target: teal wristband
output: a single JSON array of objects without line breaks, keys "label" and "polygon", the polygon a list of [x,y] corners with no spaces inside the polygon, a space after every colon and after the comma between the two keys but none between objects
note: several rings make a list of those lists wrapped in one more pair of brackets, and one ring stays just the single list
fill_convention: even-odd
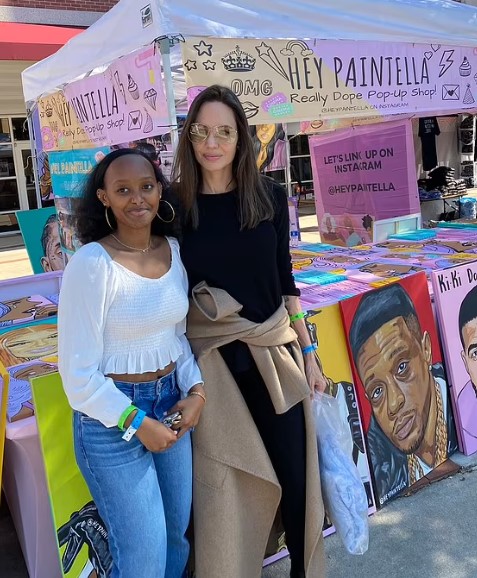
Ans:
[{"label": "teal wristband", "polygon": [[143,421],[146,416],[146,412],[138,409],[137,413],[133,420],[131,424],[123,435],[122,439],[129,442],[135,434],[141,425]]},{"label": "teal wristband", "polygon": [[318,349],[318,348],[316,344],[312,344],[308,346],[303,348],[302,347],[302,351],[303,355],[310,353],[312,353]]},{"label": "teal wristband", "polygon": [[132,404],[126,408],[121,415],[118,422],[118,428],[122,431],[126,430],[125,429],[125,422],[129,416],[133,411],[138,410],[138,408]]}]

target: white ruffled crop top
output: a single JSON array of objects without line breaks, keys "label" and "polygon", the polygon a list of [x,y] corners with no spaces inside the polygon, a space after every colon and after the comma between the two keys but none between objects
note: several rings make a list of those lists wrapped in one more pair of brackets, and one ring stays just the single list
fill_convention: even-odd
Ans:
[{"label": "white ruffled crop top", "polygon": [[176,362],[176,375],[179,388],[185,395],[196,383],[202,383],[201,374],[185,335],[186,317],[188,310],[188,281],[180,256],[177,239],[167,238],[171,249],[171,267],[160,279],[149,279],[134,273],[115,261],[99,243],[93,242],[85,245],[76,252],[65,269],[60,292],[58,316],[58,344],[59,370],[67,397],[72,408],[102,422],[106,427],[116,426],[123,411],[131,404],[131,400],[117,388],[108,374],[139,374],[164,368],[171,362]]}]

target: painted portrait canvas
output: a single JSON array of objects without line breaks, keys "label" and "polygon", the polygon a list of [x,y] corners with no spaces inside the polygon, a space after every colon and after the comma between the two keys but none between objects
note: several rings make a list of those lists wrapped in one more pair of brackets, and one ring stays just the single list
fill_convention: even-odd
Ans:
[{"label": "painted portrait canvas", "polygon": [[456,449],[457,443],[445,372],[425,274],[421,272],[339,303],[345,328],[355,384],[357,391],[371,464],[377,503],[381,506],[432,472],[436,467],[445,462],[450,454]]},{"label": "painted portrait canvas", "polygon": [[58,218],[54,207],[48,207],[40,209],[34,210],[17,211],[16,215],[34,274],[54,271],[63,270],[65,265],[63,251],[60,242],[60,231]]},{"label": "painted portrait canvas", "polygon": [[57,316],[57,305],[49,299],[40,295],[31,295],[33,296],[0,301],[0,328],[24,324],[32,321],[50,318]]},{"label": "painted portrait canvas", "polygon": [[56,319],[50,319],[43,321],[39,321],[9,328],[0,329],[0,361],[5,367],[9,367],[37,359],[55,362],[58,350],[58,343]]},{"label": "painted portrait canvas", "polygon": [[92,499],[87,486],[79,470],[74,456],[72,422],[72,411],[64,392],[59,374],[55,373],[34,378],[31,384],[36,412],[40,442],[42,450],[54,524],[56,530],[59,553],[58,563],[61,564],[61,575],[66,578],[107,578],[111,574],[112,560],[109,552],[107,530]]},{"label": "painted portrait canvas", "polygon": [[7,368],[10,379],[7,408],[7,420],[10,422],[18,421],[31,416],[35,413],[33,404],[30,380],[41,375],[53,372],[57,370],[57,364],[47,362],[39,360],[35,360]]},{"label": "painted portrait canvas", "polygon": [[467,455],[477,452],[477,262],[458,265],[448,270],[432,272],[432,280],[447,370],[451,387],[450,386],[461,450]]},{"label": "painted portrait canvas", "polygon": [[251,126],[250,129],[257,167],[262,172],[267,172],[280,170],[284,170],[286,166],[286,138],[284,125],[280,123],[276,124],[262,124]]}]

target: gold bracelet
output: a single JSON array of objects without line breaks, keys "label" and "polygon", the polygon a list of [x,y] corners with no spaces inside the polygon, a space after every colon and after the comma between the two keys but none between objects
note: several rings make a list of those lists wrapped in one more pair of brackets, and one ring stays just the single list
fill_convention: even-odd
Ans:
[{"label": "gold bracelet", "polygon": [[201,397],[204,402],[205,405],[206,401],[206,397],[201,393],[197,391],[192,391],[188,393],[188,396],[195,395]]}]

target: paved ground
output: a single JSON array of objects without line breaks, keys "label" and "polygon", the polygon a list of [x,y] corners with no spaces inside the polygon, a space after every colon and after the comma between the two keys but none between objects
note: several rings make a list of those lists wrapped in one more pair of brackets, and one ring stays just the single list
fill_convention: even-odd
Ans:
[{"label": "paved ground", "polygon": [[[477,578],[477,551],[475,547],[475,538],[477,502],[477,470],[463,472],[451,478],[432,485],[409,497],[396,500],[370,519],[370,549],[363,557],[355,557],[347,554],[336,536],[328,537],[325,541],[327,564],[326,578],[433,578]],[[0,578],[29,578],[20,551],[5,505],[0,508]],[[283,560],[263,570],[263,578],[289,578],[289,560]]]},{"label": "paved ground", "polygon": [[[358,558],[346,553],[337,536],[331,536],[325,540],[327,564],[326,578],[477,578],[477,552],[475,548],[475,538],[477,498],[477,470],[462,473],[426,488],[412,496],[395,500],[384,509],[370,518],[370,547],[368,553]],[[264,570],[263,578],[288,578],[288,561],[282,561]]]}]

